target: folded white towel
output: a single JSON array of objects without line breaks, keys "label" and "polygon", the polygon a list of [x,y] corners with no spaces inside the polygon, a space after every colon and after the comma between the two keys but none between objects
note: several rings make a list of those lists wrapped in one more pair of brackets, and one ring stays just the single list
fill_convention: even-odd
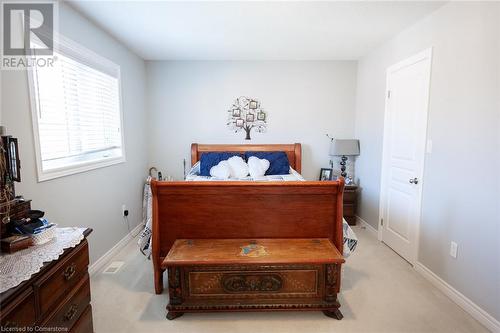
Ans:
[{"label": "folded white towel", "polygon": [[231,175],[230,166],[227,160],[226,160],[219,162],[217,165],[213,166],[210,170],[210,175],[213,177],[220,179],[228,179]]},{"label": "folded white towel", "polygon": [[236,178],[238,179],[247,177],[249,173],[249,167],[247,163],[239,156],[233,156],[227,160],[230,170],[230,177],[232,178]]},{"label": "folded white towel", "polygon": [[266,159],[260,159],[254,156],[250,156],[248,160],[249,172],[251,177],[255,179],[255,178],[264,176],[266,172],[270,165],[270,162]]}]

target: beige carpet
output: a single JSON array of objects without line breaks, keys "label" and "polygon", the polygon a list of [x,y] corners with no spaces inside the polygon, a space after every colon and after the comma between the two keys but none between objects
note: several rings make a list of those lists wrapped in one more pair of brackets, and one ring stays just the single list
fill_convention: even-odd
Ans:
[{"label": "beige carpet", "polygon": [[154,295],[152,274],[152,264],[137,251],[136,243],[132,242],[117,255],[114,260],[122,260],[126,263],[115,275],[97,274],[91,279],[94,328],[97,333],[106,332],[198,332],[207,333],[270,332],[275,333],[286,332],[487,332],[487,330],[481,325],[422,277],[407,263],[386,246],[376,240],[375,236],[367,230],[356,227],[355,231],[359,238],[358,248],[344,266],[342,290],[340,296],[341,310],[345,318],[340,321],[326,317],[320,312],[241,313],[187,314],[173,321],[165,320],[165,307],[167,303],[167,295]]}]

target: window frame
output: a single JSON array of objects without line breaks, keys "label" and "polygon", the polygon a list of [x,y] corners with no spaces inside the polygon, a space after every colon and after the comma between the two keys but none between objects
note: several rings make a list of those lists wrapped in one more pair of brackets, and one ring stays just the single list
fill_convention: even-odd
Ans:
[{"label": "window frame", "polygon": [[[32,125],[36,164],[38,182],[42,182],[58,178],[85,172],[123,163],[126,163],[126,157],[123,108],[121,70],[120,66],[71,40],[57,33],[55,51],[78,62],[104,73],[114,72],[118,81],[118,98],[120,122],[121,150],[122,154],[118,157],[101,158],[97,160],[84,162],[44,171],[41,153],[41,148],[38,121],[38,116],[40,109],[37,99],[35,80],[35,74],[30,66],[27,71],[30,105],[32,120]],[[77,54],[77,57],[72,56],[71,54]],[[107,72],[102,70],[107,68]]]}]

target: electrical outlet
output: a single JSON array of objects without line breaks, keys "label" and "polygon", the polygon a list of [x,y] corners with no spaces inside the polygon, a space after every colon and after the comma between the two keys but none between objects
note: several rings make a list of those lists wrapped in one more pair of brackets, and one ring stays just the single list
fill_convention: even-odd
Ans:
[{"label": "electrical outlet", "polygon": [[454,257],[452,258],[457,258],[458,245],[457,243],[452,241],[450,247],[450,256]]}]

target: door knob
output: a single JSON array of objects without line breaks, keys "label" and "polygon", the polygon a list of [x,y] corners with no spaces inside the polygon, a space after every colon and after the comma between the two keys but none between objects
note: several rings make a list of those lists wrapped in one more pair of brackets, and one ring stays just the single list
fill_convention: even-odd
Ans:
[{"label": "door knob", "polygon": [[409,183],[414,184],[418,184],[418,180],[416,177],[412,179],[409,179]]}]

